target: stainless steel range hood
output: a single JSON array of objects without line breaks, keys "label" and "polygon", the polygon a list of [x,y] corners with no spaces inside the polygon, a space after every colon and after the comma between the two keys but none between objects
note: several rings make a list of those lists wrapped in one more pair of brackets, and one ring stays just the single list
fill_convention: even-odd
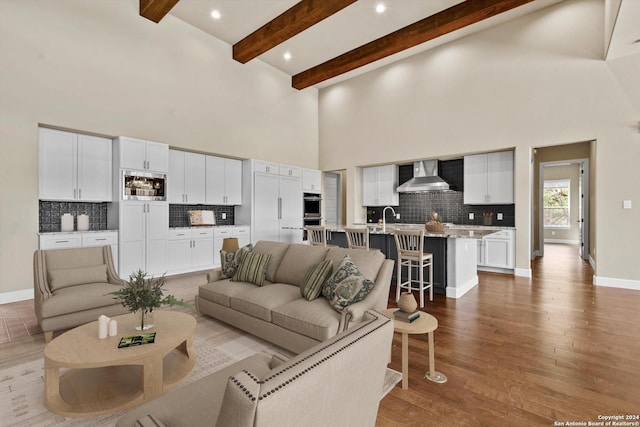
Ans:
[{"label": "stainless steel range hood", "polygon": [[438,176],[438,160],[424,160],[420,161],[414,162],[414,177],[397,188],[397,191],[401,193],[435,191],[443,191],[452,190],[449,184],[444,180]]}]

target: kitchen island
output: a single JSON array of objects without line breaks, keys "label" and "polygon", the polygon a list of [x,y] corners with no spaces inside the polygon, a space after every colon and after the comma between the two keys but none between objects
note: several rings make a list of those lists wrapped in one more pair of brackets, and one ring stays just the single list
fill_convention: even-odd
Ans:
[{"label": "kitchen island", "polygon": [[[459,298],[478,284],[477,269],[477,240],[496,232],[501,228],[492,229],[471,227],[450,227],[439,233],[425,232],[425,240],[424,245],[425,251],[433,254],[433,271],[434,293],[444,295],[451,298]],[[379,249],[387,259],[391,259],[397,262],[397,251],[393,232],[395,228],[409,229],[416,228],[423,228],[424,224],[389,224],[385,231],[380,227],[369,226],[370,232],[369,239],[371,248]],[[343,247],[348,247],[344,226],[328,225],[327,243]],[[394,269],[392,284],[396,283],[396,270]]]}]

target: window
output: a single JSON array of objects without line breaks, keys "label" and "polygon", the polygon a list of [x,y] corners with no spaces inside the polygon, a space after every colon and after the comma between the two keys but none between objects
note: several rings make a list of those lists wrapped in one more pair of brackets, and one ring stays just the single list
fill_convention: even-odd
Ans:
[{"label": "window", "polygon": [[570,228],[569,215],[570,179],[563,180],[544,180],[544,226],[548,228]]}]

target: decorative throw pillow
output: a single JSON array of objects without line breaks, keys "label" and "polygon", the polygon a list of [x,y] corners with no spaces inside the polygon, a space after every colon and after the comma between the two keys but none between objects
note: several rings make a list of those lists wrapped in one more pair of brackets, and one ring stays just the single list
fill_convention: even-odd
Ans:
[{"label": "decorative throw pillow", "polygon": [[300,288],[301,294],[303,297],[310,301],[316,299],[322,292],[323,285],[331,274],[333,270],[333,260],[326,260],[311,267],[307,272]]},{"label": "decorative throw pillow", "polygon": [[50,270],[48,272],[48,276],[49,286],[52,291],[66,287],[92,283],[103,283],[108,281],[107,274],[107,268],[106,264],[100,264],[100,265],[77,268]]},{"label": "decorative throw pillow", "polygon": [[333,274],[327,281],[323,288],[323,294],[334,309],[340,312],[346,307],[362,300],[368,295],[373,288],[374,282],[364,277],[360,272],[348,255],[346,255],[335,270]]},{"label": "decorative throw pillow", "polygon": [[231,278],[235,273],[243,257],[246,253],[251,252],[253,248],[252,244],[249,244],[235,251],[226,251],[222,250],[220,251],[221,261],[221,272],[223,278]]},{"label": "decorative throw pillow", "polygon": [[249,282],[261,286],[264,284],[265,275],[266,269],[271,258],[271,254],[259,254],[251,251],[244,254],[235,274],[233,276],[232,281],[238,281]]}]

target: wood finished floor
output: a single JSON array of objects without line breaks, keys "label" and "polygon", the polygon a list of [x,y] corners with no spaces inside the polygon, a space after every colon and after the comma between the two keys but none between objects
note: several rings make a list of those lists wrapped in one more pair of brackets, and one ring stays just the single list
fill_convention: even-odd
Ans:
[{"label": "wood finished floor", "polygon": [[[424,308],[440,321],[435,334],[436,369],[448,376],[448,383],[437,384],[423,378],[428,366],[427,335],[412,335],[409,339],[409,391],[397,387],[381,401],[377,427],[398,426],[554,426],[554,422],[581,421],[598,421],[598,415],[640,414],[640,292],[593,286],[591,267],[577,256],[575,246],[545,245],[545,256],[534,263],[532,280],[499,274],[479,273],[480,285],[457,301],[439,296]],[[26,309],[28,302],[0,305],[0,319],[14,319],[6,323],[21,331],[14,336],[14,340],[27,333],[27,337],[0,344],[0,365],[17,363],[28,355],[40,355],[44,344],[43,336],[33,324],[33,312]],[[199,274],[167,280],[167,291],[180,298],[191,299],[198,286],[206,281],[205,275]],[[391,368],[401,371],[401,335],[395,334]],[[388,306],[395,306],[392,288]]]},{"label": "wood finished floor", "polygon": [[[438,297],[424,308],[440,321],[435,334],[436,370],[448,375],[448,383],[437,384],[423,378],[428,365],[426,336],[412,335],[409,339],[409,391],[397,387],[382,401],[376,426],[554,426],[556,422],[597,422],[599,415],[640,415],[640,293],[636,291],[592,286],[593,272],[589,264],[580,259],[575,246],[554,244],[545,246],[545,256],[533,262],[533,278],[529,279],[500,274],[480,273],[479,286],[458,300]],[[395,334],[390,368],[401,370],[401,335]],[[396,305],[390,297],[389,306]]]}]

